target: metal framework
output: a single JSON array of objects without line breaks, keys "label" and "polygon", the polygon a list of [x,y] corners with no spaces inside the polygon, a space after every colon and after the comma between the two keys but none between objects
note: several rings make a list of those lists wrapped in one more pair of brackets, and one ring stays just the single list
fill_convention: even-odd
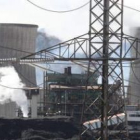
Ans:
[{"label": "metal framework", "polygon": [[[87,82],[85,86],[85,94],[83,102],[83,110],[81,114],[81,123],[88,121],[88,117],[84,115],[89,111],[94,114],[93,115],[92,119],[99,119],[101,124],[101,128],[97,130],[92,129],[91,133],[94,140],[99,139],[103,140],[114,139],[128,139],[127,119],[124,120],[116,114],[125,113],[125,97],[123,75],[123,62],[128,62],[132,61],[137,60],[139,55],[138,48],[140,41],[134,37],[128,36],[123,34],[123,0],[90,0],[90,18],[89,33],[79,36],[67,41],[45,49],[33,54],[32,54],[20,59],[22,60],[31,59],[35,57],[43,58],[54,57],[54,61],[69,61],[74,63],[86,69],[87,71]],[[100,74],[101,79],[101,83],[98,88],[101,89],[101,93],[97,98],[93,100],[88,94],[88,89],[87,87],[91,86],[94,92],[94,86],[89,84],[92,76],[90,76],[96,73]],[[114,125],[110,130],[108,123],[115,114],[119,120],[120,124]],[[91,129],[85,129],[81,135],[81,139],[85,132]],[[130,55],[133,50],[133,56]]]},{"label": "metal framework", "polygon": [[25,59],[11,58],[4,58],[0,59],[0,64],[9,63],[13,63],[26,64],[30,64],[34,63],[32,64],[36,63],[40,63],[53,62],[54,61],[53,57],[47,57],[43,58],[35,58]]}]

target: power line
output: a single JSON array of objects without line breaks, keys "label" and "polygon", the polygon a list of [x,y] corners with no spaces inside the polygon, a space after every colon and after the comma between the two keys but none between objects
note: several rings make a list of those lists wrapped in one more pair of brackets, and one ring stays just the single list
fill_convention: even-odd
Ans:
[{"label": "power line", "polygon": [[[133,81],[131,81],[127,79],[122,78],[124,79],[123,80],[128,82],[131,83],[138,85],[140,85],[140,83],[137,83]],[[118,77],[111,75],[111,77],[118,78]]]},{"label": "power line", "polygon": [[35,86],[37,85],[32,82],[27,78],[19,71],[15,65],[14,66],[14,67],[18,73],[20,75],[27,81],[33,85]]},{"label": "power line", "polygon": [[[140,96],[139,95],[135,95],[127,92],[128,97],[129,97],[133,96],[138,98],[139,100]],[[132,102],[131,100],[128,102],[132,103],[136,103],[140,101]]]},{"label": "power line", "polygon": [[[140,99],[140,96],[139,95],[135,95],[127,92],[126,91],[127,95],[136,96],[134,97],[139,97]],[[139,93],[138,92],[138,94],[139,94]]]},{"label": "power line", "polygon": [[[1,87],[9,88],[9,89],[20,89],[20,90],[23,90],[27,88],[16,88],[16,87],[9,87],[10,86],[2,85],[2,84],[0,84]],[[28,88],[27,89],[28,89]]]},{"label": "power line", "polygon": [[2,48],[12,50],[20,52],[29,53],[27,54],[32,54],[32,52],[30,52],[22,50],[17,49],[4,46],[1,46],[0,44],[0,48]]},{"label": "power line", "polygon": [[[80,66],[75,63],[57,63],[53,62],[55,63],[50,63],[48,64],[55,65],[65,65],[74,66],[72,65],[76,66],[74,65]],[[123,64],[122,67],[125,68],[126,67],[127,68],[131,68],[131,66],[129,65],[125,65],[127,64],[131,64],[129,63],[121,63]],[[83,65],[88,65],[88,62],[82,62]],[[107,66],[117,66],[114,64],[110,64]],[[140,66],[132,66],[135,68],[140,68]],[[99,66],[102,65],[106,65],[104,64],[94,64]],[[119,65],[118,67],[120,67]]]},{"label": "power line", "polygon": [[[49,12],[62,13],[72,12],[80,9],[84,7],[89,4],[89,1],[81,6],[74,9],[61,11],[53,10],[45,8],[42,7],[36,4],[29,0],[27,0],[28,2],[38,8]],[[126,5],[123,5],[124,7],[135,11],[138,12],[140,12],[140,10],[134,8]],[[118,3],[118,5],[122,5],[120,4]]]},{"label": "power line", "polygon": [[131,63],[131,68],[134,76],[139,83],[140,83],[140,80],[136,75],[133,68],[132,64]]},{"label": "power line", "polygon": [[[57,65],[61,64],[62,65],[78,65],[75,63],[54,63],[56,62],[52,63],[48,63],[54,65],[58,64]],[[87,66],[89,62],[82,62],[82,64],[85,64],[83,65],[87,64]],[[109,66],[117,66],[114,64],[109,64]],[[128,66],[124,65],[126,66],[123,65],[123,67],[131,67],[127,65]],[[94,64],[97,65],[105,65],[103,64]],[[140,67],[136,66],[138,67],[135,66],[135,68],[140,68]],[[131,64],[129,63],[122,63],[125,64]]]},{"label": "power line", "polygon": [[[140,12],[140,10],[134,8],[126,5],[123,5],[124,7],[135,11]],[[122,5],[120,4],[118,3],[118,5]]]},{"label": "power line", "polygon": [[[19,88],[11,87],[4,85],[0,84],[0,86],[7,88],[14,89],[23,89],[21,90],[27,89],[31,89],[29,88]],[[140,84],[129,80],[123,78],[123,80],[134,84],[140,85]],[[113,76],[111,76],[117,78],[119,77]],[[40,84],[38,85],[40,85],[44,84],[42,83]],[[41,87],[37,87],[35,88],[39,88]],[[33,88],[33,87],[32,86],[32,88]]]},{"label": "power line", "polygon": [[53,10],[45,8],[42,7],[34,3],[29,0],[27,0],[29,3],[42,10],[44,10],[48,12],[61,13],[66,13],[75,11],[80,9],[84,7],[89,4],[89,1],[81,6],[78,7],[74,9],[67,10],[61,11]]}]

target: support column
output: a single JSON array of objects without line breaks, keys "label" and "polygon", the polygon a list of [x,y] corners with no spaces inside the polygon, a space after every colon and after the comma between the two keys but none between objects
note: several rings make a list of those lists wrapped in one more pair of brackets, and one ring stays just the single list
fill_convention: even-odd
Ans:
[{"label": "support column", "polygon": [[103,58],[102,75],[102,98],[101,115],[102,115],[101,120],[102,121],[101,128],[101,139],[104,140],[108,140],[108,133],[107,128],[108,130],[107,126],[108,127],[107,125],[108,121],[108,55],[109,39],[109,0],[104,0],[104,11],[103,22],[104,20],[103,25]]}]

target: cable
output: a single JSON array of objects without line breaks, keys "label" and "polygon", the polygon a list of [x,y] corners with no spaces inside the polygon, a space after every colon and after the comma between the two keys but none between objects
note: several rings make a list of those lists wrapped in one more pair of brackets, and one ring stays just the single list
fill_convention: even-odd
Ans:
[{"label": "cable", "polygon": [[[59,11],[47,9],[40,6],[34,3],[29,0],[27,0],[29,3],[35,6],[36,6],[36,7],[49,12],[63,13],[70,12],[72,12],[80,9],[84,7],[90,3],[91,2],[88,2],[81,6],[77,8],[69,10],[63,11]],[[124,7],[135,11],[140,12],[140,10],[134,8],[126,5],[123,5]],[[122,5],[123,4],[117,3],[118,5]]]},{"label": "cable", "polygon": [[[127,93],[128,97],[130,94],[130,96],[134,96],[135,97],[140,98],[140,96],[138,95],[134,95],[130,93]],[[129,101],[132,103],[137,103],[135,102]],[[138,102],[139,102],[139,101],[138,100]]]},{"label": "cable", "polygon": [[80,9],[84,7],[89,4],[89,1],[81,6],[74,9],[61,11],[53,10],[44,8],[34,3],[29,0],[27,0],[29,3],[40,9],[44,10],[48,12],[61,13],[66,13],[75,11]]},{"label": "cable", "polygon": [[139,83],[140,83],[140,80],[136,75],[133,68],[132,63],[131,64],[131,68],[134,76]]},{"label": "cable", "polygon": [[[14,89],[31,89],[29,88],[19,88],[11,87],[3,85],[0,84],[0,86],[7,88]],[[129,80],[123,78],[123,80],[134,84],[140,85],[140,84]],[[113,76],[111,76],[117,78],[119,77]],[[40,84],[38,85],[40,85],[44,84],[42,83]],[[39,88],[38,86],[37,88]]]},{"label": "cable", "polygon": [[[140,96],[139,95],[135,95],[128,92],[126,92],[129,98],[132,96],[139,98],[140,98]],[[140,101],[134,102],[130,101],[130,103],[136,103]]]},{"label": "cable", "polygon": [[[74,63],[57,63],[53,62],[55,63],[50,63],[48,64],[57,65],[55,64],[60,65],[58,64],[65,65],[78,65]],[[114,64],[109,64],[109,66],[117,66]],[[89,63],[87,62],[82,62],[83,65],[84,63],[84,65]],[[130,66],[125,66],[127,65],[124,66],[123,64],[123,67],[132,67]],[[138,67],[139,66],[135,66],[135,68],[140,68],[140,66]],[[94,64],[97,65],[105,65],[103,64]],[[128,63],[122,63],[125,64],[130,64]]]},{"label": "cable", "polygon": [[27,81],[33,85],[35,86],[37,85],[32,82],[27,78],[19,71],[15,65],[14,66],[15,70],[17,71],[19,75],[20,75]]},{"label": "cable", "polygon": [[[136,9],[132,7],[126,6],[128,5],[123,5],[126,9],[127,8],[135,11],[140,12],[140,10]],[[118,5],[122,5],[123,4],[119,4],[118,2]]]},{"label": "cable", "polygon": [[[27,88],[29,87],[21,88],[11,87],[4,85],[0,84],[1,87],[3,87],[11,89],[22,89],[20,90],[32,89],[33,87],[30,88],[31,87]],[[34,87],[35,88],[41,88],[39,87]]]},{"label": "cable", "polygon": [[139,95],[135,95],[127,92],[126,91],[127,95],[136,96],[134,97],[139,97],[140,99],[140,96]]},{"label": "cable", "polygon": [[1,87],[3,87],[11,89],[21,89],[22,90],[27,88],[19,88],[11,87],[0,84]]},{"label": "cable", "polygon": [[[137,83],[133,81],[128,80],[123,78],[123,80],[128,82],[131,83],[138,85],[140,85],[140,83]],[[117,78],[119,77],[113,76],[111,76]]]},{"label": "cable", "polygon": [[22,52],[30,54],[32,54],[32,52],[29,52],[22,50],[17,49],[4,46],[1,46],[0,44],[0,48],[8,49],[16,51]]},{"label": "cable", "polygon": [[[81,6],[77,8],[69,10],[63,11],[59,11],[47,9],[40,6],[34,3],[29,0],[27,0],[29,3],[35,6],[40,9],[50,12],[61,13],[72,12],[80,9],[84,7],[90,3],[88,2]],[[123,5],[126,9],[127,8],[135,11],[140,12],[140,10],[134,8],[126,5]],[[119,4],[118,2],[118,5],[122,5],[123,4]]]},{"label": "cable", "polygon": [[[64,65],[68,65],[73,66],[71,65],[76,65],[78,64],[70,63],[50,63],[48,64],[55,65],[57,64],[58,66],[59,64]],[[129,68],[131,68],[131,66],[125,66],[127,65],[123,66],[125,65],[121,66],[124,68],[124,67]],[[107,66],[117,66],[114,64],[110,64]],[[140,68],[140,66],[132,66],[135,68]],[[86,64],[88,63],[81,63],[85,65]],[[104,65],[102,64],[95,64],[98,65]]]}]

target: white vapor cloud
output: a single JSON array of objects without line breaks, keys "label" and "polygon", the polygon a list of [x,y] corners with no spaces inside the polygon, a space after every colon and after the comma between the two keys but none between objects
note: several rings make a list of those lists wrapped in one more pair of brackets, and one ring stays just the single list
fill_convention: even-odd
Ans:
[{"label": "white vapor cloud", "polygon": [[[12,67],[8,66],[10,67],[1,67],[0,70],[0,104],[2,104],[6,103],[10,101],[16,102],[16,103],[21,109],[23,113],[23,116],[26,117],[28,116],[28,107],[27,98],[25,94],[25,93],[26,92],[21,89],[25,86],[21,81],[17,73],[14,68],[14,67],[10,66]],[[16,88],[18,89],[13,89]],[[4,87],[5,86],[7,87]]]}]

